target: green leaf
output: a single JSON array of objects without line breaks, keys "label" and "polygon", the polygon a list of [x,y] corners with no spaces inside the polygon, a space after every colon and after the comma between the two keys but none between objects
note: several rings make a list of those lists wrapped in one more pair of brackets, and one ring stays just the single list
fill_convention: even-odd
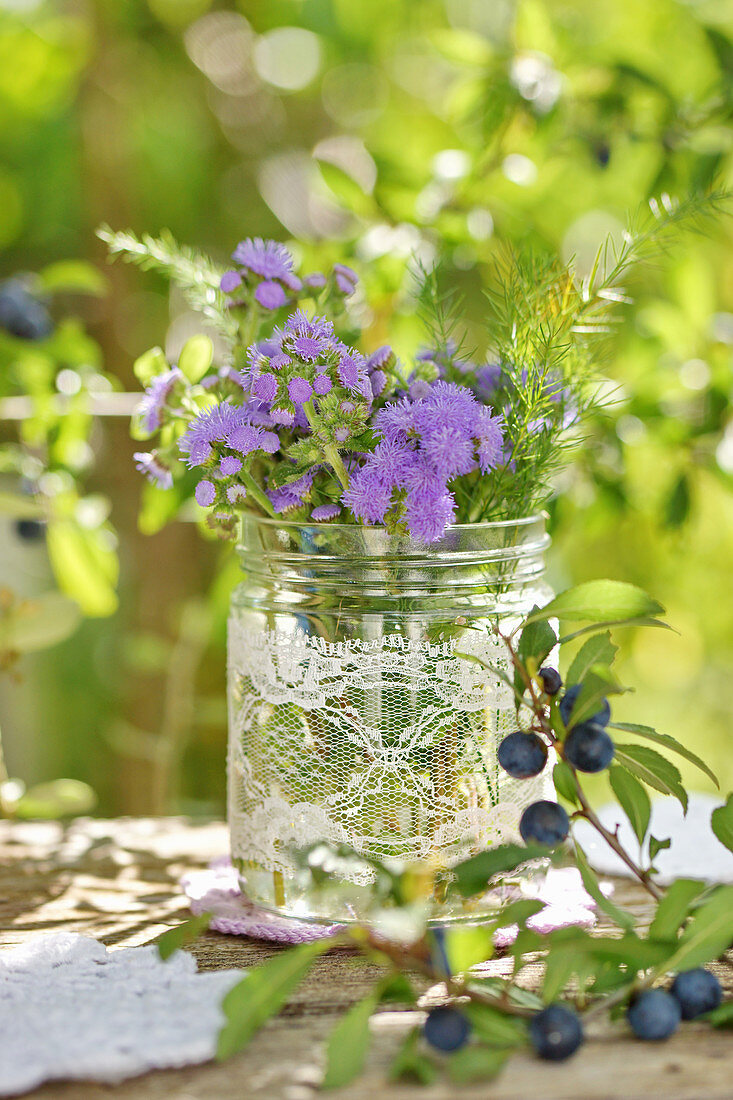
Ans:
[{"label": "green leaf", "polygon": [[81,621],[81,613],[77,602],[58,592],[51,591],[29,600],[23,600],[14,605],[8,613],[0,618],[0,652],[7,651],[22,653],[37,651],[57,644],[72,635]]},{"label": "green leaf", "polygon": [[415,1004],[416,994],[409,980],[405,974],[396,972],[387,977],[379,986],[379,1003]]},{"label": "green leaf", "polygon": [[627,689],[622,686],[613,672],[609,667],[595,664],[586,674],[577,698],[572,708],[571,717],[567,724],[568,730],[593,716],[598,710],[602,700],[609,694],[623,694]]},{"label": "green leaf", "polygon": [[527,862],[547,855],[547,848],[537,845],[527,845],[507,844],[481,852],[457,865],[453,869],[456,890],[464,897],[470,897],[485,890],[488,882],[494,875],[510,871]]},{"label": "green leaf", "polygon": [[615,765],[610,768],[609,777],[610,785],[630,823],[638,840],[640,845],[643,844],[649,824],[651,811],[651,805],[649,797],[646,791],[639,781],[629,772],[621,767]]},{"label": "green leaf", "polygon": [[575,947],[551,949],[547,954],[545,970],[542,988],[543,999],[546,1004],[552,1003],[565,988],[573,976],[577,973],[580,957]]},{"label": "green leaf", "polygon": [[483,925],[468,925],[461,927],[450,928],[445,934],[445,949],[451,973],[456,974],[464,973],[473,966],[489,959],[493,956],[493,929]]},{"label": "green leaf", "polygon": [[693,903],[706,888],[706,884],[702,881],[690,879],[678,879],[671,884],[658,904],[654,918],[649,929],[648,935],[651,940],[672,941],[677,939],[681,926],[689,913]]},{"label": "green leaf", "polygon": [[733,1000],[729,1000],[716,1008],[702,1017],[708,1023],[717,1028],[728,1028],[733,1027]]},{"label": "green leaf", "polygon": [[390,1081],[403,1080],[412,1080],[424,1085],[431,1085],[439,1073],[434,1063],[424,1056],[418,1048],[418,1043],[421,1033],[421,1028],[415,1028],[408,1034],[390,1067],[388,1077]]},{"label": "green leaf", "polygon": [[531,614],[525,622],[556,617],[564,621],[591,621],[606,624],[631,621],[643,618],[653,618],[664,613],[664,607],[637,587],[629,583],[611,580],[598,580],[588,582],[569,589],[560,594],[541,609]]},{"label": "green leaf", "polygon": [[568,687],[582,682],[589,670],[595,665],[611,666],[618,650],[617,646],[612,643],[610,633],[606,631],[587,640],[577,653],[568,671],[565,682]]},{"label": "green leaf", "polygon": [[64,778],[32,786],[15,803],[13,811],[15,816],[26,819],[34,819],[57,820],[64,817],[78,816],[90,813],[97,805],[97,797],[93,789],[87,784],[78,780]]},{"label": "green leaf", "polygon": [[170,929],[159,937],[157,941],[158,952],[161,959],[166,960],[175,952],[194,942],[200,934],[208,929],[213,914],[207,912],[196,916]]},{"label": "green leaf", "polygon": [[360,216],[367,217],[374,212],[374,202],[355,179],[340,167],[328,161],[319,158],[318,165],[324,181],[327,186],[346,209]]},{"label": "green leaf", "polygon": [[614,620],[607,620],[601,623],[594,623],[576,630],[559,638],[559,645],[564,645],[584,635],[597,633],[607,627],[624,627],[628,626],[639,627],[653,627],[668,630],[673,630],[668,624],[659,619],[646,617],[640,618],[626,618]]},{"label": "green leaf", "polygon": [[102,296],[108,292],[108,282],[104,275],[93,265],[79,260],[66,260],[53,263],[43,268],[39,274],[39,284],[42,292],[50,294],[58,292],[74,292]]},{"label": "green leaf", "polygon": [[[557,635],[545,618],[528,623],[522,631],[517,648],[517,656],[526,668],[528,660],[532,660],[538,669],[557,643]],[[522,692],[524,685],[519,672],[515,670],[515,686],[518,691]],[[532,610],[533,614],[539,610],[536,605]]]},{"label": "green leaf", "polygon": [[659,839],[651,835],[649,836],[649,858],[652,863],[660,851],[666,850],[671,847],[671,838]]},{"label": "green leaf", "polygon": [[675,971],[700,967],[718,957],[731,946],[733,939],[733,886],[719,887],[708,901],[697,910],[683,933],[678,948],[667,964],[669,971]]},{"label": "green leaf", "polygon": [[574,805],[580,805],[575,782],[571,768],[563,761],[558,761],[553,768],[553,781],[557,795]]},{"label": "green leaf", "polygon": [[266,963],[249,973],[226,994],[222,1006],[227,1020],[219,1035],[217,1050],[217,1059],[222,1060],[236,1053],[245,1047],[260,1027],[280,1009],[303,978],[317,957],[333,947],[333,940],[327,939],[304,944],[276,955]]},{"label": "green leaf", "polygon": [[573,837],[576,860],[584,887],[594,900],[599,908],[617,924],[626,931],[634,928],[634,917],[618,907],[607,898],[602,892],[597,878],[590,866],[585,853],[577,841]]},{"label": "green leaf", "polygon": [[669,735],[659,733],[651,727],[633,723],[611,722],[608,727],[633,733],[642,738],[663,745],[695,765],[719,787],[718,779],[702,759],[685,746]]},{"label": "green leaf", "polygon": [[157,375],[167,372],[171,368],[163,351],[160,347],[155,347],[148,350],[135,360],[133,367],[135,376],[143,387],[147,387]]},{"label": "green leaf", "polygon": [[646,746],[628,744],[616,745],[615,756],[616,762],[631,772],[644,783],[666,795],[672,795],[678,799],[686,814],[688,801],[687,794],[682,785],[680,773],[675,766],[654,750]]},{"label": "green leaf", "polygon": [[59,585],[65,593],[77,601],[84,613],[89,616],[104,616],[112,614],[117,608],[116,584],[118,571],[118,560],[115,552],[110,545],[109,532],[101,528],[82,528],[70,520],[58,520],[48,524],[47,543],[50,560]]},{"label": "green leaf", "polygon": [[511,1047],[520,1045],[526,1040],[526,1029],[523,1023],[516,1017],[502,1012],[488,1005],[478,1003],[474,1001],[460,1007],[470,1021],[477,1037],[492,1046],[501,1047]]},{"label": "green leaf", "polygon": [[722,844],[733,852],[733,794],[730,794],[725,804],[712,811],[711,820],[712,829],[715,835]]},{"label": "green leaf", "polygon": [[467,1046],[451,1055],[446,1064],[449,1077],[457,1084],[490,1080],[497,1076],[503,1067],[509,1055],[509,1051],[478,1046]]},{"label": "green leaf", "polygon": [[362,1072],[371,1040],[369,1021],[380,999],[379,990],[374,990],[366,997],[352,1006],[331,1032],[326,1049],[326,1067],[322,1085],[323,1090],[341,1087],[349,1083]]},{"label": "green leaf", "polygon": [[670,950],[667,944],[641,939],[632,931],[627,931],[620,939],[609,936],[590,937],[588,949],[596,958],[606,963],[623,964],[634,972],[651,969],[660,965],[669,957]]},{"label": "green leaf", "polygon": [[213,343],[207,335],[197,334],[190,338],[184,345],[179,355],[178,367],[187,379],[193,384],[198,383],[208,371],[213,361]]}]

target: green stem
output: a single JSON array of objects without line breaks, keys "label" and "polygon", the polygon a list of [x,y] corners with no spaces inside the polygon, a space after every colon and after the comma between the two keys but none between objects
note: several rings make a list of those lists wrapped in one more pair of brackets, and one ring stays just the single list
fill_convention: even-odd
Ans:
[{"label": "green stem", "polygon": [[277,518],[277,515],[270,501],[262,489],[257,484],[251,474],[246,470],[242,472],[241,476],[249,494],[271,518]]},{"label": "green stem", "polygon": [[[333,470],[343,489],[349,489],[349,477],[338,449],[335,444],[325,444],[323,448],[323,453]],[[311,428],[317,438],[320,425],[319,419],[311,399],[302,406]]]}]

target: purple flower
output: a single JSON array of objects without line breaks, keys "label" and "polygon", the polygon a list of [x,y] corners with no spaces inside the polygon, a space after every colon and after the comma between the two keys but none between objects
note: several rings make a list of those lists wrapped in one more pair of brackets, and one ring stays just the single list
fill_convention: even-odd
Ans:
[{"label": "purple flower", "polygon": [[351,295],[355,290],[358,283],[358,275],[349,267],[343,264],[335,263],[333,269],[333,273],[336,285],[340,292],[346,296]]},{"label": "purple flower", "polygon": [[317,467],[313,467],[306,474],[284,486],[266,491],[276,513],[286,512],[301,505],[311,488]]},{"label": "purple flower", "polygon": [[216,486],[210,481],[205,479],[199,482],[195,490],[195,498],[198,504],[204,507],[210,506],[214,501],[216,497]]},{"label": "purple flower", "polygon": [[275,453],[279,447],[279,439],[276,433],[245,423],[235,428],[228,436],[227,442],[230,447],[245,456],[257,450],[262,450],[268,453]]},{"label": "purple flower", "polygon": [[292,272],[293,262],[291,254],[285,246],[272,240],[264,240],[260,238],[248,238],[238,244],[232,256],[235,261],[255,274],[266,280],[278,279],[284,282],[293,277]]},{"label": "purple flower", "polygon": [[212,444],[223,443],[234,429],[240,426],[247,414],[245,409],[224,403],[202,412],[190,425],[179,441],[179,448],[184,455],[188,455],[187,464],[191,467],[204,465],[212,455]]},{"label": "purple flower", "polygon": [[223,274],[220,281],[220,289],[225,293],[231,293],[242,284],[242,276],[238,271],[230,270]]},{"label": "purple flower", "polygon": [[[474,452],[475,448],[474,438],[458,433],[451,425],[446,423],[431,432],[423,443],[422,450],[429,464],[445,482],[456,476],[469,473],[475,468]],[[498,436],[501,440],[501,431]]]},{"label": "purple flower", "polygon": [[342,510],[341,507],[335,504],[324,504],[316,507],[312,510],[310,518],[317,522],[331,520],[340,514]]},{"label": "purple flower", "polygon": [[264,373],[257,376],[254,381],[252,387],[252,392],[255,397],[266,402],[272,402],[277,394],[278,388],[278,383],[277,378],[272,374],[268,373]]},{"label": "purple flower", "polygon": [[455,521],[455,499],[450,492],[446,491],[434,497],[421,497],[416,494],[408,495],[406,502],[405,516],[411,536],[419,542],[428,543],[435,542],[443,536],[447,527]]},{"label": "purple flower", "polygon": [[342,443],[346,441],[349,437],[351,433],[348,428],[344,427],[337,427],[334,431],[334,437],[336,441]]},{"label": "purple flower", "polygon": [[341,382],[346,388],[354,390],[358,386],[359,376],[358,364],[355,359],[347,354],[341,360],[338,366],[338,375]]},{"label": "purple flower", "polygon": [[392,348],[388,345],[383,345],[370,354],[366,360],[366,367],[369,372],[379,369],[380,370],[387,364],[393,355]]},{"label": "purple flower", "polygon": [[295,404],[303,404],[311,399],[313,392],[313,388],[307,380],[296,375],[288,384],[288,392],[291,399]]},{"label": "purple flower", "polygon": [[370,376],[370,382],[372,393],[374,399],[378,398],[384,391],[387,385],[388,379],[384,371],[380,370],[374,370]]},{"label": "purple flower", "polygon": [[486,364],[477,369],[474,383],[477,395],[479,399],[487,403],[490,401],[502,381],[503,371],[500,364]]},{"label": "purple flower", "polygon": [[275,424],[280,424],[284,426],[292,426],[296,417],[293,412],[285,408],[279,407],[270,409],[270,416]]},{"label": "purple flower", "polygon": [[429,396],[431,389],[431,385],[428,381],[418,378],[412,381],[409,386],[409,396],[414,401],[421,400]]},{"label": "purple flower", "polygon": [[138,471],[143,474],[153,484],[164,489],[170,489],[173,485],[173,477],[171,472],[159,459],[157,453],[136,452],[133,456]]},{"label": "purple flower", "polygon": [[156,376],[147,388],[135,412],[140,419],[145,430],[152,433],[163,425],[163,412],[169,397],[177,381],[183,381],[183,376],[176,366],[168,371]]},{"label": "purple flower", "polygon": [[274,310],[279,308],[286,303],[287,299],[286,295],[282,287],[279,283],[272,280],[267,280],[260,283],[255,290],[255,297],[260,305],[269,310]]},{"label": "purple flower", "polygon": [[350,488],[344,492],[342,499],[351,510],[356,517],[367,523],[383,523],[392,501],[392,486],[384,483],[377,471],[367,466],[360,471],[356,477],[352,478]]},{"label": "purple flower", "polygon": [[246,488],[241,484],[235,483],[227,488],[226,493],[227,500],[233,505],[246,498]]},{"label": "purple flower", "polygon": [[222,475],[226,477],[233,476],[241,470],[242,466],[241,460],[235,456],[224,456],[220,463],[220,471]]},{"label": "purple flower", "polygon": [[305,277],[305,285],[310,288],[315,289],[321,289],[326,285],[327,279],[322,273],[315,272]]},{"label": "purple flower", "polygon": [[332,388],[332,383],[328,375],[320,374],[315,377],[313,384],[314,392],[319,396],[324,396],[328,394]]}]

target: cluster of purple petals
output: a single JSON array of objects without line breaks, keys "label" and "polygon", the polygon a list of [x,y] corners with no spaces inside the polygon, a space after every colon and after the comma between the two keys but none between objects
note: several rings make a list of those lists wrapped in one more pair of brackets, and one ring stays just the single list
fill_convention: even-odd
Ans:
[{"label": "cluster of purple petals", "polygon": [[286,304],[290,294],[300,291],[303,285],[300,279],[293,273],[293,258],[285,246],[277,242],[260,238],[249,238],[239,243],[231,257],[240,266],[240,270],[233,269],[225,272],[220,281],[221,290],[228,294],[234,293],[243,284],[245,277],[258,279],[254,293],[255,299],[264,309],[275,310]]},{"label": "cluster of purple petals", "polygon": [[133,456],[137,470],[145,476],[150,483],[164,489],[169,489],[173,487],[173,476],[171,471],[160,459],[155,451],[151,452],[136,452]]},{"label": "cluster of purple petals", "polygon": [[175,367],[155,377],[146,389],[137,409],[137,414],[144,428],[148,432],[153,433],[162,426],[164,410],[174,387],[178,381],[185,381],[179,368]]},{"label": "cluster of purple petals", "polygon": [[266,492],[276,513],[283,513],[301,507],[312,486],[314,477],[319,467],[315,466],[301,477],[280,488],[271,489]]},{"label": "cluster of purple petals", "polygon": [[402,499],[404,507],[404,518],[411,536],[421,542],[436,542],[455,517],[456,504],[447,484],[454,478],[480,468],[484,473],[500,464],[503,457],[502,419],[491,415],[491,410],[479,404],[467,388],[438,380],[417,400],[407,397],[380,410],[375,417],[374,428],[382,440],[354,476],[343,499],[357,517],[368,523],[384,523],[387,512]]},{"label": "cluster of purple petals", "polygon": [[252,410],[249,404],[238,406],[223,403],[204,411],[194,420],[179,441],[179,450],[186,456],[187,466],[194,467],[205,465],[214,456],[214,445],[223,445],[244,457],[258,450],[272,455],[279,449],[280,443],[278,435],[267,427],[257,422],[257,410]]}]

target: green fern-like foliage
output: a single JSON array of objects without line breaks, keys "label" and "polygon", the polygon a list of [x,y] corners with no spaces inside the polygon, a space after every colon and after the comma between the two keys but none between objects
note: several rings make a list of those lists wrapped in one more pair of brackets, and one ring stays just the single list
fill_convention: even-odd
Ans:
[{"label": "green fern-like foliage", "polygon": [[158,238],[146,234],[139,238],[130,230],[115,232],[106,224],[97,229],[97,236],[107,244],[111,257],[118,257],[145,270],[154,270],[163,275],[181,289],[191,307],[199,312],[213,324],[229,346],[234,345],[238,336],[238,323],[228,309],[227,299],[219,287],[223,270],[206,255],[190,247],[180,245],[168,230],[163,230]]}]

